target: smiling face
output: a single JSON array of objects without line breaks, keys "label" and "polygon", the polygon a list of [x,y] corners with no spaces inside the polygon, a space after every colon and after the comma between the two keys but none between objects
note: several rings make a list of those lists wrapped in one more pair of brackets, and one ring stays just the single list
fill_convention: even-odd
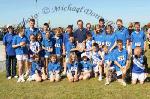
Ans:
[{"label": "smiling face", "polygon": [[30,28],[34,28],[35,24],[35,22],[34,21],[30,21],[29,24]]},{"label": "smiling face", "polygon": [[83,27],[83,22],[81,21],[80,20],[77,24],[79,29],[82,29]]},{"label": "smiling face", "polygon": [[116,23],[118,28],[121,29],[123,25],[124,24],[120,21],[117,21]]},{"label": "smiling face", "polygon": [[135,24],[135,29],[136,31],[140,31],[140,24]]},{"label": "smiling face", "polygon": [[57,58],[54,56],[51,57],[51,61],[52,63],[56,62]]},{"label": "smiling face", "polygon": [[31,41],[35,41],[36,39],[34,35],[31,35],[30,38]]},{"label": "smiling face", "polygon": [[119,50],[121,51],[123,49],[123,45],[122,42],[118,42],[117,45]]}]

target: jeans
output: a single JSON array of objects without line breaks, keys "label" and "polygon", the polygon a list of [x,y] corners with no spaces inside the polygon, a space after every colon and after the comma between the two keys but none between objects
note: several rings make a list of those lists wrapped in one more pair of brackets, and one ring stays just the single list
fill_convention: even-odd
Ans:
[{"label": "jeans", "polygon": [[16,56],[12,56],[6,55],[6,75],[7,77],[12,76],[12,77],[16,76],[16,67],[17,63]]}]

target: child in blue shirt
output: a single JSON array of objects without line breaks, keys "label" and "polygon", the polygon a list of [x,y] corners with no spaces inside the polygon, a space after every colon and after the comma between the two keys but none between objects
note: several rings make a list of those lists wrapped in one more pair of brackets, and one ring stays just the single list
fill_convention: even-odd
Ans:
[{"label": "child in blue shirt", "polygon": [[61,67],[59,62],[57,60],[57,55],[51,55],[49,64],[48,65],[48,73],[50,81],[51,82],[57,81],[56,82],[60,81],[61,77],[60,76]]},{"label": "child in blue shirt", "polygon": [[113,27],[111,25],[107,25],[105,28],[106,33],[105,38],[105,45],[109,47],[108,48],[109,52],[113,52],[113,51],[115,48],[117,44],[117,39],[115,33],[113,31]]},{"label": "child in blue shirt", "polygon": [[92,55],[93,66],[94,76],[97,77],[99,73],[99,79],[97,80],[101,81],[102,79],[102,68],[103,62],[102,61],[102,57],[100,53],[101,53],[99,50],[99,45],[97,43],[93,43],[92,50],[92,51],[91,55],[92,53],[91,57]]},{"label": "child in blue shirt", "polygon": [[67,63],[67,77],[69,81],[70,82],[74,82],[78,81],[79,77],[79,63],[78,63],[76,54],[73,52],[74,53],[70,53],[69,63]]},{"label": "child in blue shirt", "polygon": [[104,45],[104,39],[105,41],[104,37],[105,39],[105,35],[103,31],[101,30],[99,25],[96,25],[95,28],[93,35],[93,41],[98,44],[101,49],[102,45]]},{"label": "child in blue shirt", "polygon": [[118,40],[117,43],[117,48],[114,52],[113,57],[114,55],[113,61],[114,59],[116,73],[117,75],[117,79],[119,83],[120,81],[122,85],[125,86],[126,86],[126,84],[125,80],[124,80],[126,76],[126,72],[129,67],[129,62],[127,50],[123,48],[123,44],[122,40]]},{"label": "child in blue shirt", "polygon": [[109,85],[111,81],[112,74],[114,70],[114,67],[112,66],[113,64],[112,65],[113,57],[112,59],[113,55],[112,53],[109,53],[108,46],[104,45],[103,47],[104,55],[103,59],[104,65],[104,72],[106,75],[106,80],[105,85]]},{"label": "child in blue shirt", "polygon": [[140,84],[144,84],[144,81],[148,75],[147,70],[147,64],[145,58],[144,54],[143,56],[142,53],[142,49],[140,47],[136,47],[134,50],[134,54],[131,61],[132,73],[132,84],[136,84],[138,79],[140,83]]},{"label": "child in blue shirt", "polygon": [[[135,47],[139,46],[140,47],[142,48],[142,54],[144,54],[144,52],[146,49],[146,36],[143,30],[140,30],[140,23],[139,22],[135,22],[134,28],[135,26],[135,31],[131,34],[131,38],[132,52],[135,52],[134,51]],[[133,54],[135,53],[133,53],[131,53]]]},{"label": "child in blue shirt", "polygon": [[92,69],[92,63],[91,65],[90,61],[87,56],[86,53],[82,53],[81,55],[82,61],[80,63],[81,66],[80,66],[82,70],[81,69],[81,74],[79,78],[80,79],[86,80],[90,78],[91,77]]},{"label": "child in blue shirt", "polygon": [[6,74],[7,72],[6,76],[8,79],[8,80],[12,78],[13,77],[17,78],[16,71],[16,67],[17,63],[15,50],[12,46],[12,42],[14,37],[15,37],[15,35],[13,31],[13,27],[11,26],[9,26],[8,29],[8,33],[5,34],[3,38],[3,45],[5,46],[6,60]]},{"label": "child in blue shirt", "polygon": [[43,65],[40,59],[39,55],[35,54],[37,55],[34,54],[33,56],[33,60],[31,66],[30,75],[28,79],[26,80],[30,81],[34,81],[34,80],[38,82],[41,82],[42,80],[42,65]]},{"label": "child in blue shirt", "polygon": [[[17,35],[13,38],[12,47],[15,49],[16,55],[18,65],[19,69],[18,67],[19,74],[19,78],[17,82],[24,82],[25,81],[23,76],[23,72],[24,64],[28,67],[28,47],[27,47],[29,43],[28,40],[24,34],[24,28],[21,28],[18,35]],[[27,71],[29,71],[29,68],[27,68]]]},{"label": "child in blue shirt", "polygon": [[54,43],[53,45],[53,40],[50,36],[50,32],[48,31],[46,32],[46,36],[43,40],[42,43],[42,47],[45,51],[45,56],[44,54],[45,60],[45,70],[47,70],[48,62],[48,60],[50,56],[53,52],[53,47]]}]

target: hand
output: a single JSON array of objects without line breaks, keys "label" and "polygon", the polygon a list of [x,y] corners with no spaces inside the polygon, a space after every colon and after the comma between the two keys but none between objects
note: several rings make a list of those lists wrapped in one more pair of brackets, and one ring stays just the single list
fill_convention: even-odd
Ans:
[{"label": "hand", "polygon": [[23,47],[24,46],[27,44],[24,42],[20,42],[20,44],[19,45]]}]

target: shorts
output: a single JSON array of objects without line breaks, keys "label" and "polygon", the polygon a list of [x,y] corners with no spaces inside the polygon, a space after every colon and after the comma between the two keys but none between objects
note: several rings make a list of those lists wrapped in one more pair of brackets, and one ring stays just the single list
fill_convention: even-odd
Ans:
[{"label": "shorts", "polygon": [[49,78],[51,79],[54,78],[52,79],[56,78],[54,79],[60,79],[60,74],[58,73],[52,74],[54,73],[49,73]]},{"label": "shorts", "polygon": [[28,61],[28,55],[26,54],[22,54],[24,55],[16,55],[17,60],[20,61]]},{"label": "shorts", "polygon": [[135,80],[144,81],[146,78],[145,73],[132,73],[132,80],[135,81]]},{"label": "shorts", "polygon": [[97,65],[93,67],[94,74],[95,73],[99,71],[99,69],[98,65],[94,64]]}]

